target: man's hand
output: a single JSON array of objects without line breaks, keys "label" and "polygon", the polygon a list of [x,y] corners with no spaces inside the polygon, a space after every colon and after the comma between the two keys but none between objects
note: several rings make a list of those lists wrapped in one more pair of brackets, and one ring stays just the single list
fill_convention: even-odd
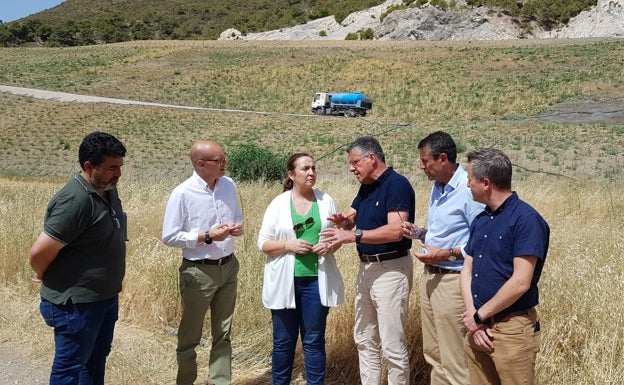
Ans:
[{"label": "man's hand", "polygon": [[320,236],[322,237],[322,241],[326,243],[331,247],[335,247],[346,243],[350,243],[355,242],[355,234],[351,231],[338,228],[326,228],[320,232]]},{"label": "man's hand", "polygon": [[229,225],[229,234],[233,236],[239,236],[243,235],[243,224],[241,223],[234,223]]},{"label": "man's hand", "polygon": [[226,239],[230,234],[230,225],[226,224],[220,224],[216,226],[215,226],[210,229],[209,234],[210,238],[214,241],[222,241]]},{"label": "man's hand", "polygon": [[419,239],[421,231],[415,224],[408,222],[402,222],[402,230],[403,236],[409,239]]},{"label": "man's hand", "polygon": [[480,325],[475,322],[474,315],[476,311],[476,309],[472,308],[473,309],[468,309],[463,312],[462,317],[464,325],[465,326],[468,333],[468,334],[472,334],[476,332],[482,325]]},{"label": "man's hand", "polygon": [[494,346],[493,335],[491,330],[492,329],[484,325],[480,325],[482,326],[469,338],[472,338],[475,346],[481,350],[485,352],[494,352]]},{"label": "man's hand", "polygon": [[336,213],[327,218],[327,220],[335,224],[337,228],[344,229],[351,229],[354,225],[354,218],[356,211],[352,209],[345,213],[342,212]]},{"label": "man's hand", "polygon": [[420,242],[419,246],[420,246],[422,252],[415,252],[412,254],[424,264],[432,265],[441,262],[448,260],[446,257],[440,255],[441,253],[441,249],[431,246],[425,244]]}]

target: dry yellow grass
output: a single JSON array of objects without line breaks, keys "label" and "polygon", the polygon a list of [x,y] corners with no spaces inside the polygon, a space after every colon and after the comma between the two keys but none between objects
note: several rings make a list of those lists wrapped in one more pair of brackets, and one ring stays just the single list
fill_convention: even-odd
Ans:
[{"label": "dry yellow grass", "polygon": [[[552,226],[551,247],[541,283],[541,311],[544,327],[544,338],[538,362],[539,384],[598,384],[619,383],[624,377],[624,333],[620,319],[624,306],[619,295],[624,289],[624,269],[618,259],[622,239],[618,230],[623,224],[624,196],[621,182],[598,186],[592,183],[570,181],[554,177],[533,176],[515,183],[515,190],[541,212]],[[177,269],[180,259],[179,252],[163,245],[159,240],[163,208],[173,181],[168,184],[125,181],[119,186],[131,223],[128,253],[128,270],[121,298],[122,310],[113,350],[109,361],[108,384],[155,384],[172,383],[175,373],[175,336],[171,334],[179,319],[179,300],[177,292]],[[37,311],[37,286],[29,281],[31,274],[26,263],[29,246],[40,230],[42,214],[48,199],[62,183],[21,182],[0,180],[1,235],[0,240],[5,267],[2,271],[4,305],[0,311],[0,339],[4,346],[36,345],[30,360],[41,368],[48,365],[52,355],[52,333],[43,323]],[[270,313],[261,306],[260,290],[264,257],[256,250],[255,239],[265,207],[279,189],[278,185],[242,184],[239,190],[245,216],[246,233],[237,243],[236,252],[241,261],[240,286],[234,329],[235,384],[269,384],[271,338]],[[338,251],[339,264],[347,286],[347,303],[330,312],[328,331],[328,384],[356,383],[357,379],[357,358],[352,339],[353,307],[353,286],[358,264],[351,244]],[[412,314],[409,334],[413,366],[413,384],[424,384],[426,367],[422,361],[418,312],[418,287],[416,284],[411,296]],[[318,185],[337,199],[341,207],[348,205],[357,187],[356,183],[322,179]],[[415,178],[418,206],[418,221],[423,221],[429,184],[421,178]],[[207,348],[200,348],[201,379],[207,379]],[[302,382],[302,368],[299,356],[295,376]],[[422,268],[417,262],[415,270],[416,283]]]}]

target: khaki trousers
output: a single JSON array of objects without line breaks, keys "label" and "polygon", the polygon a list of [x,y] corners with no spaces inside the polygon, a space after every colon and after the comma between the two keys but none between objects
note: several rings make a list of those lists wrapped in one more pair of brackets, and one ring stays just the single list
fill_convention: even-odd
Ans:
[{"label": "khaki trousers", "polygon": [[535,385],[535,363],[541,340],[541,332],[538,326],[538,317],[536,311],[533,307],[526,315],[515,316],[507,321],[494,323],[492,327],[494,346],[494,351],[490,353],[481,351],[473,344],[471,335],[466,337],[465,349],[467,354],[471,385],[491,384],[496,385]]},{"label": "khaki trousers", "polygon": [[409,296],[413,281],[413,265],[412,256],[408,256],[382,262],[360,263],[356,284],[354,340],[358,348],[360,376],[362,385],[380,385],[382,381],[382,351],[388,365],[388,385],[409,385],[409,355],[405,332],[409,311]]},{"label": "khaki trousers", "polygon": [[426,362],[431,365],[431,385],[469,385],[469,373],[464,350],[464,339],[465,331],[462,318],[464,307],[460,289],[460,273],[430,273],[425,265],[422,279],[420,295],[420,310],[423,340],[423,351]]}]

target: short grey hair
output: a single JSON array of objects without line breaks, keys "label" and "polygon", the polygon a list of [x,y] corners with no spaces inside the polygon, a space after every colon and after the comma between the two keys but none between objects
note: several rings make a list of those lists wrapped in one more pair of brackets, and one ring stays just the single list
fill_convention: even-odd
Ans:
[{"label": "short grey hair", "polygon": [[364,136],[359,138],[354,141],[347,147],[346,152],[349,153],[354,150],[362,155],[374,154],[376,157],[378,159],[385,163],[385,156],[383,152],[382,148],[380,144],[374,137],[370,136]]}]

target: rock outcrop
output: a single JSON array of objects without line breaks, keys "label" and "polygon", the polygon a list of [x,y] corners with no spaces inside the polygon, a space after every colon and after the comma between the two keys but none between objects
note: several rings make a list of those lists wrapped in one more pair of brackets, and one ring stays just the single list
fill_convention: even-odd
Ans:
[{"label": "rock outcrop", "polygon": [[244,35],[235,29],[228,29],[221,34],[219,40],[344,40],[347,35],[370,29],[374,32],[374,38],[378,40],[425,40],[430,41],[453,40],[504,40],[524,38],[583,38],[600,37],[619,38],[624,37],[624,0],[598,0],[598,4],[589,11],[583,11],[562,28],[554,30],[546,30],[535,24],[527,28],[505,13],[483,7],[473,8],[461,7],[445,11],[427,4],[418,8],[408,8],[391,12],[382,21],[381,16],[389,7],[402,4],[402,0],[388,0],[381,5],[351,14],[339,24],[332,15],[297,26],[278,30]]}]

